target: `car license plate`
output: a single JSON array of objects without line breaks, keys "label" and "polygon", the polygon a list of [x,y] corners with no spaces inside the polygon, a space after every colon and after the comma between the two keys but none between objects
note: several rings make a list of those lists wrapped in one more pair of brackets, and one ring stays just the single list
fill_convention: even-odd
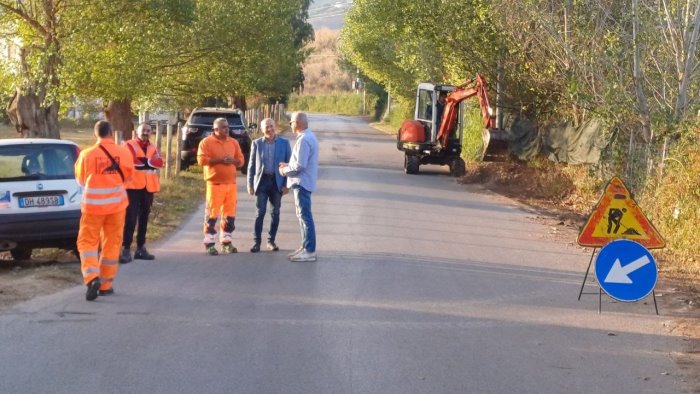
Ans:
[{"label": "car license plate", "polygon": [[40,207],[53,206],[60,206],[64,205],[64,201],[63,196],[59,195],[48,195],[46,196],[41,196],[23,197],[19,198],[19,204],[20,208]]}]

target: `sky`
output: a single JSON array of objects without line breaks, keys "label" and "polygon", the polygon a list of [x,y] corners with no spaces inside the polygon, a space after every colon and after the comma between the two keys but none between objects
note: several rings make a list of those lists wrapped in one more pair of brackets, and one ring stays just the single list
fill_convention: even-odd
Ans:
[{"label": "sky", "polygon": [[309,8],[309,21],[315,29],[326,28],[338,30],[343,26],[344,16],[345,13],[352,5],[353,0],[314,0]]}]

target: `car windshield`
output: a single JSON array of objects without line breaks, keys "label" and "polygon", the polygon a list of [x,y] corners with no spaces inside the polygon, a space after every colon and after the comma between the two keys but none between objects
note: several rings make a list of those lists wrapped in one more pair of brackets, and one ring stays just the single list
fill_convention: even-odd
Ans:
[{"label": "car windshield", "polygon": [[45,179],[74,179],[74,164],[77,158],[77,149],[74,145],[62,144],[19,144],[17,145],[0,145],[0,182]]},{"label": "car windshield", "polygon": [[240,114],[231,114],[209,113],[194,113],[190,121],[191,124],[204,125],[213,125],[214,120],[221,117],[226,118],[230,127],[239,126],[243,126],[242,120]]}]

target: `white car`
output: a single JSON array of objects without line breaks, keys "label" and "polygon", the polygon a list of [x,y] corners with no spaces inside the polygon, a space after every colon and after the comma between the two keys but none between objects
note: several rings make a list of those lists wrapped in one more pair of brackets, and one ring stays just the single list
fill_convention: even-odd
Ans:
[{"label": "white car", "polygon": [[25,260],[30,258],[33,249],[52,247],[76,251],[76,242],[79,226],[82,189],[75,180],[74,165],[80,151],[78,146],[71,141],[52,139],[0,139],[0,251],[9,250],[14,260]]}]

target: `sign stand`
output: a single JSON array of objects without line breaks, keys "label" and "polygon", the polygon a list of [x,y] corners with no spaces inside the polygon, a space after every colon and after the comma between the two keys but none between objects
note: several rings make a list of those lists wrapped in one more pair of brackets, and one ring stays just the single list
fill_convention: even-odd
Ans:
[{"label": "sign stand", "polygon": [[[651,294],[654,302],[655,312],[659,314],[654,288],[658,274],[653,256],[647,249],[663,248],[666,242],[642,212],[628,188],[620,178],[614,176],[609,182],[579,235],[577,241],[580,246],[594,247],[583,280],[578,297],[579,302],[597,251],[598,255],[595,266],[599,297],[598,314],[602,309],[602,295],[603,291],[615,300],[626,302],[637,301]],[[631,273],[635,278],[630,278]]]},{"label": "sign stand", "polygon": [[[587,279],[597,248],[593,248],[593,251],[586,271],[584,277],[580,290],[578,297],[579,302],[582,294],[596,294],[594,293],[585,293],[583,292]],[[599,297],[598,313],[601,314],[602,310],[602,288],[598,285],[599,291],[598,293]],[[654,304],[656,315],[659,315],[658,307],[654,289],[652,291],[652,296]]]},{"label": "sign stand", "polygon": [[[580,301],[583,291],[593,260],[597,248],[594,247],[591,256],[581,287],[578,297],[578,301]],[[585,293],[588,294],[596,294],[594,293]],[[599,307],[599,311],[600,313],[600,309]]]}]

